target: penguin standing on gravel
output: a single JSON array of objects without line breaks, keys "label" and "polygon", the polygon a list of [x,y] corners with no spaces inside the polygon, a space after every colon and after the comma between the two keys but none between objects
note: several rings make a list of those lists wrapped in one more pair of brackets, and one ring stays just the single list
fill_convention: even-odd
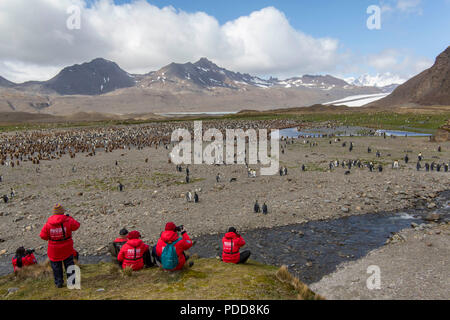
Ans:
[{"label": "penguin standing on gravel", "polygon": [[257,199],[254,205],[254,212],[256,213],[260,213],[260,207],[258,201]]},{"label": "penguin standing on gravel", "polygon": [[262,207],[263,214],[268,214],[268,208],[265,202]]},{"label": "penguin standing on gravel", "polygon": [[198,203],[199,201],[199,197],[196,191],[194,194],[194,203]]}]

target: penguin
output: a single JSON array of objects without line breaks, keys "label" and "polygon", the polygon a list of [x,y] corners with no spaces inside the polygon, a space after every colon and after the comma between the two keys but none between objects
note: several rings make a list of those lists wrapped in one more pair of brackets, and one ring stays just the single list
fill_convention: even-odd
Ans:
[{"label": "penguin", "polygon": [[257,199],[254,205],[254,213],[259,213],[260,211],[260,207],[258,203],[258,201]]},{"label": "penguin", "polygon": [[264,203],[262,208],[263,214],[268,214],[268,208],[266,204],[267,203]]},{"label": "penguin", "polygon": [[199,197],[196,191],[194,194],[194,203],[198,203],[199,201]]},{"label": "penguin", "polygon": [[119,182],[118,188],[120,192],[123,192],[124,187],[125,186],[120,183],[122,182]]}]

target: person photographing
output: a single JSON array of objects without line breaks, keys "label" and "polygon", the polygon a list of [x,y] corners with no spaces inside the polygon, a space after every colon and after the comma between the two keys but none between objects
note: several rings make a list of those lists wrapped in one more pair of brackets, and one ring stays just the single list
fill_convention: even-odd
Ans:
[{"label": "person photographing", "polygon": [[248,250],[240,252],[240,248],[246,244],[245,240],[239,235],[234,227],[230,227],[228,231],[222,239],[222,244],[223,248],[222,259],[223,262],[228,263],[240,264],[245,263],[249,258],[252,253]]},{"label": "person photographing", "polygon": [[[48,242],[48,246],[47,255],[50,261],[54,276],[54,280],[55,284],[58,288],[62,288],[64,283],[63,265],[67,273],[67,269],[74,264],[74,253],[75,251],[73,246],[72,233],[80,228],[80,223],[73,218],[66,214],[64,209],[61,204],[56,204],[53,209],[53,214],[47,221],[40,233],[40,238]],[[66,277],[70,277],[69,273]]]},{"label": "person photographing", "polygon": [[[153,253],[156,260],[164,270],[174,271],[181,270],[189,258],[184,252],[192,247],[193,243],[186,231],[182,225],[177,227],[173,222],[166,223],[165,230],[161,234]],[[193,263],[191,260],[188,267],[192,267]]]}]

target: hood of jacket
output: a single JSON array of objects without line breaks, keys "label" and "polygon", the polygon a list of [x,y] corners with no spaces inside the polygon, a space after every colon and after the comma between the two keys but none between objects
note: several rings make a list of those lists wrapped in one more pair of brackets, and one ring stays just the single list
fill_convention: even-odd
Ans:
[{"label": "hood of jacket", "polygon": [[140,239],[132,239],[127,241],[127,244],[135,248],[136,248],[142,245],[143,243],[144,242]]},{"label": "hood of jacket", "polygon": [[161,235],[161,240],[167,243],[170,242],[175,242],[179,237],[178,233],[173,231],[163,231]]},{"label": "hood of jacket", "polygon": [[228,239],[234,239],[238,238],[238,235],[235,233],[233,232],[229,232],[225,234],[225,238]]},{"label": "hood of jacket", "polygon": [[63,215],[53,215],[48,219],[48,223],[52,225],[60,225],[65,222],[68,218],[67,216]]}]

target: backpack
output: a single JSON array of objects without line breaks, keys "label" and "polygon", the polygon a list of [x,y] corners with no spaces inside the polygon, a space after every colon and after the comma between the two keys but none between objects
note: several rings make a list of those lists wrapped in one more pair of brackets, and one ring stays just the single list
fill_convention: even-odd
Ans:
[{"label": "backpack", "polygon": [[163,269],[167,270],[171,270],[176,268],[178,264],[178,256],[176,251],[175,244],[179,242],[181,239],[180,237],[179,239],[172,243],[166,243],[166,245],[161,255],[161,262]]}]

